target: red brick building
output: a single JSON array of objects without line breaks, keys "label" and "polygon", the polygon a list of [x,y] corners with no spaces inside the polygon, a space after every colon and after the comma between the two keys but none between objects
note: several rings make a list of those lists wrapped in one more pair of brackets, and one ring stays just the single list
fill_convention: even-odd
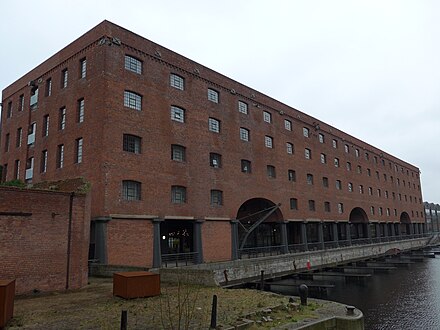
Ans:
[{"label": "red brick building", "polygon": [[21,189],[13,187],[0,187],[0,279],[16,279],[16,294],[40,291],[57,291],[80,288],[86,285],[88,280],[88,249],[90,222],[90,198],[87,194],[81,193],[28,189]]},{"label": "red brick building", "polygon": [[[424,216],[418,168],[333,127],[107,21],[104,21],[5,89],[3,93],[0,163],[3,167],[2,180],[19,179],[34,182],[82,176],[92,183],[92,220],[90,257],[109,264],[157,266],[175,259],[189,259],[196,262],[227,260],[255,253],[272,252],[277,253],[409,237],[424,234]],[[246,235],[254,223],[255,229]]]}]

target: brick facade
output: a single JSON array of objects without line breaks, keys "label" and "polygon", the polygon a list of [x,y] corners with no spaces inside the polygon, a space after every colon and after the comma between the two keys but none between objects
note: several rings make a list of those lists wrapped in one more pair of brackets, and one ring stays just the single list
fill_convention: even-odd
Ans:
[{"label": "brick facade", "polygon": [[[7,165],[6,180],[14,179],[14,161],[20,160],[20,179],[24,177],[26,160],[34,156],[33,182],[83,176],[92,183],[92,214],[94,218],[105,217],[109,219],[106,230],[107,261],[142,266],[152,266],[151,219],[205,220],[201,226],[204,257],[206,261],[227,260],[231,254],[231,229],[228,220],[235,219],[241,206],[251,199],[258,198],[281,204],[278,220],[293,222],[311,221],[348,222],[352,209],[361,208],[372,222],[400,222],[403,213],[409,215],[412,223],[424,223],[424,216],[418,168],[298,110],[288,106],[114,24],[104,21],[4,90],[3,105],[13,102],[11,119],[3,110],[2,119],[0,165]],[[19,126],[26,130],[32,122],[37,123],[35,143],[26,147],[26,133],[20,147],[16,147],[15,135]],[[125,200],[123,192],[123,180],[137,181],[141,187],[141,200]],[[141,137],[140,153],[123,151],[123,134]],[[124,91],[134,92],[142,97],[140,111],[124,106]],[[186,187],[186,203],[172,203],[171,186]],[[125,69],[124,60],[126,55],[142,61],[141,74]],[[29,110],[30,81],[39,87],[38,107]],[[171,145],[185,146],[185,162],[171,160]],[[170,106],[176,106],[185,110],[184,123],[171,119]],[[64,167],[56,168],[57,147],[64,144]],[[67,108],[66,128],[59,130],[59,110],[62,106]],[[183,90],[170,86],[171,73],[184,79]],[[211,205],[211,190],[222,191],[222,205]],[[75,140],[83,138],[82,162],[77,164]],[[221,168],[210,166],[210,153],[221,154]],[[85,107],[84,122],[78,123],[78,102],[84,98]],[[220,121],[220,133],[209,131],[209,117]],[[49,134],[43,138],[42,128],[44,117],[47,113],[50,117]],[[44,149],[48,151],[47,172],[41,173],[41,156]],[[62,72],[67,68],[69,73],[67,88],[60,88]],[[241,160],[251,161],[252,173],[242,173]],[[208,88],[218,92],[218,104],[208,100]],[[80,78],[80,62],[87,59],[86,77]],[[240,127],[249,130],[249,141],[240,140]],[[238,111],[238,101],[247,103],[248,115]],[[48,79],[52,79],[52,95],[44,96]],[[267,165],[274,166],[276,177],[267,177]],[[24,95],[26,106],[24,111],[19,111],[20,95]],[[288,170],[295,171],[296,181],[288,180]],[[266,136],[272,138],[272,149],[265,146]],[[313,174],[313,184],[307,184],[307,174]],[[291,209],[291,199],[297,199],[297,209]],[[264,120],[264,112],[271,114],[270,123]],[[287,142],[293,146],[293,153],[287,153]],[[310,160],[305,157],[306,148],[311,152]],[[328,179],[328,187],[323,186],[323,177]],[[291,130],[286,129],[286,121],[291,122]],[[9,133],[9,148],[4,144]],[[308,129],[309,137],[304,136],[303,129]],[[335,188],[339,179],[342,189]],[[316,210],[310,211],[311,200]],[[340,163],[335,167],[335,157]],[[116,247],[131,245],[125,249]]]},{"label": "brick facade", "polygon": [[[88,272],[88,249],[90,222],[90,196],[60,192],[0,187],[0,279],[16,278],[16,292],[19,294],[32,292],[33,290],[44,291],[53,291],[80,288],[87,284]],[[70,240],[70,250],[67,244]]]}]

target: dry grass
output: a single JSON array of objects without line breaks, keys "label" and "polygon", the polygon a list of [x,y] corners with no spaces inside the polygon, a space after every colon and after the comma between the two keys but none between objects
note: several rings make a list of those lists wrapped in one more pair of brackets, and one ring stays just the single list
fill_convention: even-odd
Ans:
[{"label": "dry grass", "polygon": [[[33,297],[21,297],[16,299],[15,304],[14,317],[8,325],[8,329],[119,329],[121,310],[128,310],[128,329],[208,329],[210,324],[210,318],[212,299],[214,293],[218,298],[218,319],[217,324],[225,326],[237,324],[237,320],[253,313],[255,320],[259,318],[259,311],[266,307],[282,305],[287,306],[288,298],[270,293],[243,289],[228,289],[170,284],[161,283],[161,296],[126,300],[112,295],[112,279],[90,278],[90,284],[86,288],[68,293],[62,293]],[[281,320],[289,321],[302,316],[298,311],[294,316],[291,311],[287,311],[277,317],[275,312],[273,316],[278,320],[273,325]],[[305,315],[312,316],[309,308]],[[257,329],[261,326],[256,326],[252,329]]]}]

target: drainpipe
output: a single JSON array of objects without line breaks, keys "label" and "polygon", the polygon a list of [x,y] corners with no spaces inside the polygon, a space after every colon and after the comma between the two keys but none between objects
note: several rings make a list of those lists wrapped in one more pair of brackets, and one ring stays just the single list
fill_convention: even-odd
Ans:
[{"label": "drainpipe", "polygon": [[70,268],[71,250],[71,246],[72,226],[73,204],[74,193],[73,191],[70,195],[69,204],[69,218],[68,223],[67,244],[67,255],[66,276],[66,282],[65,289],[68,290],[69,288]]}]

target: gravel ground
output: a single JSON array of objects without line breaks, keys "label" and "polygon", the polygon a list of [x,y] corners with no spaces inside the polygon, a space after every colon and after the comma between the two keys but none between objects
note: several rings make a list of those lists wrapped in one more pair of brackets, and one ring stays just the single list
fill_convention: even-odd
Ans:
[{"label": "gravel ground", "polygon": [[[311,300],[307,308],[298,308],[298,304],[289,304],[289,297],[282,296],[271,293],[245,289],[227,289],[208,287],[202,287],[161,283],[161,296],[126,300],[112,295],[112,279],[90,278],[90,283],[86,288],[65,293],[16,297],[13,318],[6,329],[119,329],[122,310],[128,310],[128,329],[208,329],[210,324],[212,300],[213,294],[218,296],[218,313],[217,324],[220,329],[226,329],[232,326],[245,323],[247,318],[257,322],[249,329],[260,329],[275,328],[288,323],[293,324],[307,322],[318,319],[321,313],[328,309],[329,303],[323,301]],[[330,309],[330,314],[335,312]]]}]

